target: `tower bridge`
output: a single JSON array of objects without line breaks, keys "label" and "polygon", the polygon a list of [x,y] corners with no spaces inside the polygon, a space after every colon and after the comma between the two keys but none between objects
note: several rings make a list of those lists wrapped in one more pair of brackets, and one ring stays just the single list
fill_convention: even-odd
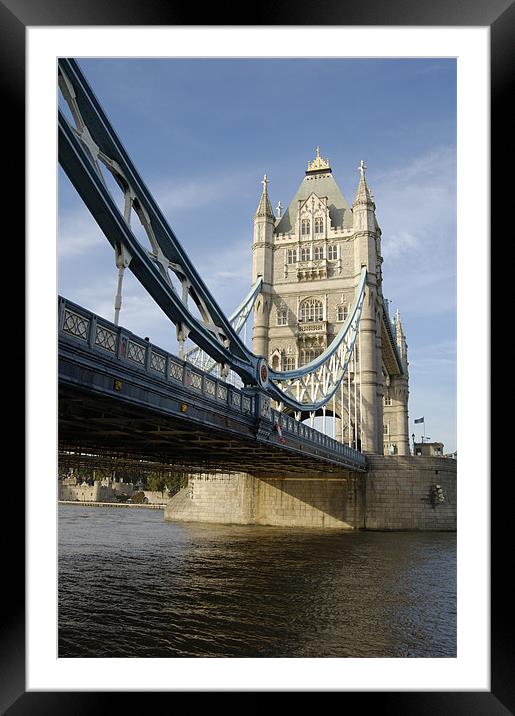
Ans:
[{"label": "tower bridge", "polygon": [[122,328],[63,298],[59,298],[58,372],[59,376],[59,433],[61,445],[78,456],[86,454],[115,454],[124,459],[159,461],[181,471],[241,471],[243,466],[254,473],[265,473],[273,467],[273,471],[331,473],[347,469],[365,471],[366,456],[348,446],[272,408],[270,396],[256,388],[239,388],[198,368]]},{"label": "tower bridge", "polygon": [[[388,455],[400,469],[413,470],[408,434],[408,373],[407,342],[398,310],[392,322],[382,292],[381,232],[362,160],[354,202],[350,206],[333,177],[329,160],[321,157],[319,147],[287,209],[272,211],[266,175],[255,215],[252,248],[252,289],[229,318],[224,315],[144,183],[74,59],[60,59],[59,86],[70,120],[59,110],[59,162],[112,247],[118,278],[113,323],[60,296],[59,301],[59,448],[69,456],[118,456],[124,460],[149,460],[191,473],[190,486],[172,499],[164,515],[168,519],[250,522],[332,527],[361,527],[374,521],[366,497],[369,476],[384,471],[378,456]],[[123,329],[123,278],[129,268],[174,326],[179,348],[176,356]],[[417,460],[416,482],[428,482],[433,465]],[[124,209],[120,211],[105,178],[110,173],[121,193]],[[252,351],[240,333],[253,314]],[[140,222],[146,242],[131,228],[134,221]],[[317,415],[322,416],[323,432],[314,428]],[[455,471],[455,460],[439,470]]]}]

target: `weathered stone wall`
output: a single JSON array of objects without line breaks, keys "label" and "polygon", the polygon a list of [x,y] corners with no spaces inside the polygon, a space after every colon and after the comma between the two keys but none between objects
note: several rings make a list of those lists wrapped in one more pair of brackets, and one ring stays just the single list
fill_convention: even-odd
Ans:
[{"label": "weathered stone wall", "polygon": [[254,499],[253,478],[245,473],[236,474],[217,474],[213,475],[203,474],[189,477],[188,486],[179,491],[170,501],[165,508],[165,520],[194,521],[229,524],[250,524],[254,523],[253,515],[254,511]]},{"label": "weathered stone wall", "polygon": [[255,508],[254,520],[256,524],[293,527],[332,528],[354,529],[361,527],[363,507],[362,502],[362,486],[363,478],[350,474],[346,477],[333,477],[323,478],[304,476],[296,478],[281,477],[262,479],[254,478]]},{"label": "weathered stone wall", "polygon": [[[388,457],[368,456],[369,470],[367,474],[347,473],[338,476],[318,477],[307,475],[286,477],[277,475],[261,479],[245,473],[232,474],[200,475],[190,477],[189,484],[169,501],[165,509],[165,520],[209,522],[227,524],[255,524],[290,527],[390,530],[456,530],[456,461],[445,458],[433,458],[392,456]],[[441,484],[446,501],[434,506],[431,501],[431,486]]]},{"label": "weathered stone wall", "polygon": [[114,494],[110,486],[103,486],[98,481],[91,485],[84,484],[74,485],[68,485],[60,483],[58,491],[58,500],[87,501],[105,501],[114,500]]},{"label": "weathered stone wall", "polygon": [[[406,456],[393,456],[387,457],[367,456],[369,466],[366,482],[364,525],[366,529],[393,530],[456,530],[457,520],[457,461],[447,458],[433,458]],[[431,502],[431,487],[437,484],[442,486],[445,502],[433,506]]]},{"label": "weathered stone wall", "polygon": [[363,501],[363,477],[351,474],[341,477],[317,478],[309,476],[294,477],[271,477],[263,480],[244,473],[230,475],[226,474],[191,476],[187,487],[172,498],[165,510],[165,520],[214,522],[228,524],[255,524],[296,527],[333,528],[352,529],[362,527]]}]

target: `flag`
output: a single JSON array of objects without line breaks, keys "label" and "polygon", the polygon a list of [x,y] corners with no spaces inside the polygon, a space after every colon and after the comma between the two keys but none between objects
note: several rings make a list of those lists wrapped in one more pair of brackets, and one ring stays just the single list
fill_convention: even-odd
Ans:
[{"label": "flag", "polygon": [[422,423],[424,423],[424,417],[421,418],[413,420],[415,424]]}]

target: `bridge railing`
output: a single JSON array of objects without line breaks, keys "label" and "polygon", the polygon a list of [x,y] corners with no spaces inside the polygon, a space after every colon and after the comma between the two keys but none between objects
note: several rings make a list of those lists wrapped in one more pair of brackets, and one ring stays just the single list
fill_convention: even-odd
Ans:
[{"label": "bridge railing", "polygon": [[255,415],[255,399],[250,395],[243,394],[240,389],[194,366],[188,361],[183,360],[146,340],[66,299],[59,297],[59,333],[78,339],[78,344],[105,356],[121,361],[156,378],[160,377],[174,385],[181,385],[206,398],[223,404],[246,415],[251,416]]},{"label": "bridge railing", "polygon": [[256,423],[259,436],[270,438],[275,432],[278,442],[287,442],[290,447],[300,447],[298,440],[313,446],[321,453],[350,462],[364,469],[366,465],[366,457],[352,448],[289,416],[272,408],[270,397],[257,387],[238,388],[156,346],[150,342],[62,297],[58,298],[58,332],[77,341],[77,348],[82,345],[84,349],[123,363],[156,379],[161,379],[169,384],[185,388],[191,394],[215,403]]},{"label": "bridge railing", "polygon": [[276,410],[271,409],[272,423],[279,426],[283,437],[293,436],[302,438],[326,450],[365,466],[366,462],[365,456],[351,447],[299,421],[294,418]]}]

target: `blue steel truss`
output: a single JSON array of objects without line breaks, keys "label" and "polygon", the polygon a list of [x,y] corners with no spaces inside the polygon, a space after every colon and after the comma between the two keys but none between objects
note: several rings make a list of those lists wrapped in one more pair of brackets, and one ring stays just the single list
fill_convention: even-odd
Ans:
[{"label": "blue steel truss", "polygon": [[[229,317],[229,322],[238,335],[247,321],[257,298],[260,293],[263,281],[262,277],[259,277],[247,295]],[[204,351],[195,346],[185,352],[184,358],[192,363],[197,365],[207,372],[212,372],[219,364],[210,357],[206,360]]]},{"label": "blue steel truss", "polygon": [[[264,357],[254,355],[240,339],[238,322],[227,319],[199,275],[136,169],[75,60],[61,58],[58,63],[60,89],[73,117],[75,128],[59,110],[59,162],[115,251],[118,265],[127,266],[176,327],[179,340],[190,339],[215,362],[235,371],[247,386],[258,385],[279,403],[297,411],[314,411],[326,404],[335,393],[347,368],[358,331],[364,297],[366,270],[363,270],[352,312],[333,342],[318,358],[299,369],[283,373],[269,370]],[[108,188],[101,170],[101,164],[111,173],[124,195],[125,211],[121,214]],[[150,250],[142,245],[130,227],[131,209],[135,212],[147,235]],[[180,294],[174,285],[170,271],[180,283]],[[196,308],[195,316],[189,304],[190,299]],[[257,294],[254,286],[251,292],[253,302]],[[249,296],[244,302],[248,308]]]}]

